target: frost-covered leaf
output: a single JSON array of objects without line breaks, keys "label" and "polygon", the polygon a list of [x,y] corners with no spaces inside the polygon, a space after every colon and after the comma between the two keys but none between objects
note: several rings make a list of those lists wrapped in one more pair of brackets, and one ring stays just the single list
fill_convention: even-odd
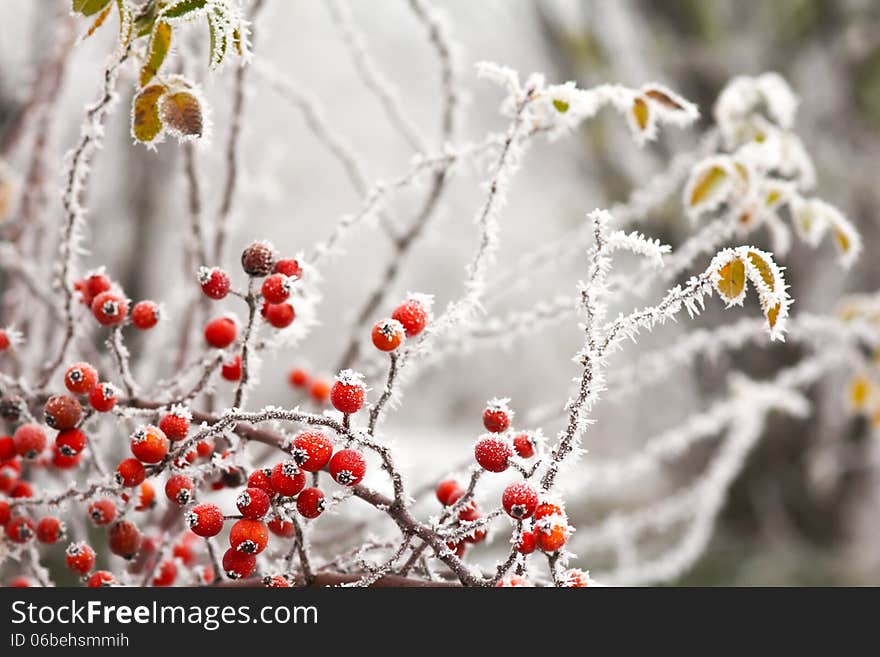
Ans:
[{"label": "frost-covered leaf", "polygon": [[201,136],[203,131],[203,117],[201,104],[196,95],[187,91],[178,91],[165,95],[160,101],[161,118],[167,130],[179,138],[196,138]]},{"label": "frost-covered leaf", "polygon": [[720,295],[729,303],[736,303],[742,298],[745,287],[745,266],[741,259],[735,258],[718,270],[719,279],[716,283],[716,288]]},{"label": "frost-covered leaf", "polygon": [[135,139],[143,143],[152,143],[162,133],[163,127],[159,112],[159,102],[166,89],[164,85],[154,84],[143,89],[134,97],[132,109],[132,134]]},{"label": "frost-covered leaf", "polygon": [[162,16],[170,19],[177,18],[181,18],[204,9],[208,4],[208,0],[180,0],[177,2],[172,2],[164,7],[162,11]]},{"label": "frost-covered leaf", "polygon": [[85,16],[90,16],[102,11],[110,4],[112,0],[72,0],[72,8],[73,12],[81,14]]},{"label": "frost-covered leaf", "polygon": [[83,37],[84,40],[92,36],[104,23],[112,10],[113,6],[112,4],[108,4],[97,16]]},{"label": "frost-covered leaf", "polygon": [[159,71],[169,51],[172,37],[172,31],[171,26],[161,21],[156,24],[151,37],[148,49],[148,57],[140,72],[139,84],[143,87],[147,85]]},{"label": "frost-covered leaf", "polygon": [[684,200],[686,208],[692,216],[698,216],[702,213],[712,211],[725,202],[733,189],[732,168],[729,158],[723,157],[716,157],[707,159],[695,166],[684,189]]}]

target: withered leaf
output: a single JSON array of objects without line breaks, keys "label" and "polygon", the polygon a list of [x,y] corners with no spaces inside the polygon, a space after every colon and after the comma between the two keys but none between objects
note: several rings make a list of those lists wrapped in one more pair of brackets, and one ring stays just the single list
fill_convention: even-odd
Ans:
[{"label": "withered leaf", "polygon": [[168,130],[185,137],[201,137],[203,129],[203,120],[202,109],[197,97],[188,91],[179,91],[163,97],[161,104],[161,117]]}]

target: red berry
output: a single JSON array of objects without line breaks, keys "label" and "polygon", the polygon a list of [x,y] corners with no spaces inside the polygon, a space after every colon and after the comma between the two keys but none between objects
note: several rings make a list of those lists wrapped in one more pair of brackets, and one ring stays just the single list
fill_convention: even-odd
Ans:
[{"label": "red berry", "polygon": [[183,536],[181,540],[173,546],[172,555],[176,558],[180,559],[183,564],[187,566],[192,566],[195,562],[196,558],[196,554],[193,548],[193,544],[197,539],[194,534],[188,533]]},{"label": "red berry", "polygon": [[186,514],[185,518],[188,525],[193,532],[199,536],[204,537],[211,537],[219,534],[223,527],[224,517],[219,507],[213,504],[208,504],[204,503],[195,506]]},{"label": "red berry", "polygon": [[332,456],[329,465],[329,470],[332,477],[335,481],[341,485],[348,486],[354,486],[361,482],[366,472],[366,461],[361,453],[352,449],[343,449]]},{"label": "red berry", "polygon": [[401,323],[405,330],[406,336],[410,338],[416,336],[423,331],[428,322],[429,316],[430,298],[422,295],[415,295],[398,306],[392,313],[392,318]]},{"label": "red berry", "polygon": [[6,435],[4,436],[0,436],[0,462],[10,460],[16,456],[15,444],[12,436]]},{"label": "red berry", "polygon": [[272,588],[287,588],[291,587],[290,582],[284,577],[280,575],[274,576],[267,576],[263,578],[262,582],[265,587]]},{"label": "red berry", "polygon": [[183,507],[192,500],[194,488],[193,482],[191,478],[183,474],[173,474],[167,481],[165,487],[165,492],[168,499],[173,502]]},{"label": "red berry", "polygon": [[71,455],[63,454],[57,445],[53,445],[53,452],[51,462],[52,466],[58,469],[70,469],[77,466],[81,460],[82,453]]},{"label": "red berry", "polygon": [[155,490],[153,486],[148,480],[140,484],[138,494],[137,503],[135,507],[135,511],[144,511],[152,508],[155,504]]},{"label": "red berry", "polygon": [[173,560],[167,559],[160,563],[157,569],[156,575],[151,584],[156,587],[164,587],[171,586],[175,581],[177,574],[177,565]]},{"label": "red berry", "polygon": [[89,364],[84,362],[80,362],[71,366],[66,370],[64,378],[65,385],[69,391],[75,394],[88,394],[98,382],[98,375],[96,369]]},{"label": "red berry", "polygon": [[510,574],[503,577],[496,585],[496,587],[532,587],[534,586],[528,579],[523,576],[514,574]]},{"label": "red berry", "polygon": [[292,460],[285,460],[275,465],[272,470],[271,479],[271,483],[274,491],[283,496],[288,497],[294,496],[302,490],[305,486],[306,478],[302,469]]},{"label": "red berry", "polygon": [[225,573],[230,579],[238,579],[245,578],[252,574],[256,567],[256,556],[230,548],[224,554],[222,560],[222,566]]},{"label": "red berry", "polygon": [[286,520],[282,520],[279,516],[275,515],[268,523],[268,528],[276,535],[286,538],[292,537],[296,532],[295,525],[291,522]]},{"label": "red berry", "polygon": [[11,498],[29,498],[34,496],[34,492],[30,483],[19,479],[12,488],[9,494]]},{"label": "red berry", "polygon": [[126,559],[131,559],[139,550],[143,539],[141,534],[137,527],[130,521],[126,520],[122,520],[115,523],[110,529],[108,535],[109,548],[112,553]]},{"label": "red berry", "polygon": [[8,502],[0,500],[0,526],[4,526],[9,522],[11,515],[11,508]]},{"label": "red berry", "polygon": [[155,464],[160,462],[166,455],[168,451],[168,441],[164,433],[157,427],[150,425],[145,425],[136,430],[132,436],[130,443],[132,454],[141,461],[148,464]]},{"label": "red berry", "polygon": [[102,325],[107,326],[113,326],[121,324],[125,319],[129,310],[129,301],[122,296],[111,291],[106,291],[96,296],[93,300],[91,306],[92,312],[97,321]]},{"label": "red berry", "polygon": [[289,303],[285,303],[272,304],[267,301],[262,306],[261,315],[274,327],[280,329],[287,328],[294,320],[296,315],[293,306]]},{"label": "red berry", "polygon": [[89,545],[83,542],[71,543],[65,551],[66,562],[69,569],[82,575],[86,575],[93,567],[95,563],[95,552]]},{"label": "red berry", "polygon": [[244,518],[254,520],[258,520],[264,517],[270,508],[271,501],[269,496],[265,490],[255,487],[249,487],[240,493],[235,500],[237,508]]},{"label": "red berry", "polygon": [[72,428],[60,432],[56,438],[55,444],[59,452],[63,455],[68,457],[77,455],[84,449],[87,444],[87,437],[80,429]]},{"label": "red berry", "polygon": [[216,300],[223,299],[228,293],[230,289],[230,280],[228,274],[222,269],[215,267],[210,268],[206,267],[201,267],[198,271],[197,277],[203,293],[210,298]]},{"label": "red berry", "polygon": [[263,282],[261,289],[264,299],[270,304],[278,304],[288,301],[292,287],[292,281],[284,275],[279,273],[275,273],[267,277]]},{"label": "red berry", "polygon": [[265,523],[257,520],[245,519],[240,519],[232,527],[230,531],[230,545],[237,550],[249,554],[259,554],[267,547],[269,537],[268,529]]},{"label": "red berry", "polygon": [[561,516],[565,515],[564,509],[559,505],[547,502],[545,502],[538,505],[534,513],[534,520],[537,521],[543,518],[555,515]]},{"label": "red berry", "polygon": [[81,300],[86,306],[91,306],[93,300],[97,295],[110,290],[112,286],[112,282],[110,278],[104,274],[102,270],[98,270],[89,274],[84,279],[74,282],[74,289],[80,293]]},{"label": "red berry", "polygon": [[199,441],[196,445],[196,452],[198,456],[202,458],[206,458],[212,455],[214,451],[214,444],[212,438],[206,438]]},{"label": "red berry", "polygon": [[272,244],[267,241],[255,241],[246,247],[242,253],[241,259],[241,263],[244,270],[249,276],[256,277],[266,276],[272,272],[278,258],[277,252]]},{"label": "red berry", "polygon": [[534,533],[530,531],[524,531],[521,536],[516,548],[519,553],[526,555],[531,554],[536,548],[536,539]]},{"label": "red berry", "polygon": [[515,519],[522,520],[531,516],[535,511],[538,505],[538,495],[534,488],[525,482],[519,482],[508,486],[504,491],[502,497],[502,505],[506,513]]},{"label": "red berry", "polygon": [[227,347],[235,341],[237,334],[237,326],[235,321],[229,316],[223,316],[212,320],[207,323],[204,332],[205,339],[208,344],[215,348],[222,349]]},{"label": "red berry", "polygon": [[310,519],[317,518],[326,508],[324,492],[317,488],[311,487],[303,490],[297,498],[296,504],[298,512],[304,517]]},{"label": "red berry", "polygon": [[146,479],[146,472],[143,464],[138,460],[134,458],[126,458],[118,465],[115,477],[117,483],[125,487],[135,487],[140,485]]},{"label": "red berry", "polygon": [[291,371],[288,379],[291,386],[299,388],[307,385],[309,381],[308,373],[303,369],[298,368]]},{"label": "red berry", "polygon": [[94,387],[89,394],[89,402],[93,409],[98,412],[105,413],[111,411],[116,405],[118,395],[118,391],[113,384],[102,382]]},{"label": "red berry", "polygon": [[35,533],[35,529],[33,521],[29,518],[22,516],[11,519],[5,526],[5,531],[8,538],[15,543],[23,544],[33,540]]},{"label": "red berry", "polygon": [[[0,492],[9,492],[14,486],[18,480],[22,469],[20,460],[16,456],[15,459],[0,463]],[[4,524],[0,521],[0,525]]]},{"label": "red berry", "polygon": [[289,258],[291,259],[281,259],[276,262],[274,268],[274,273],[282,274],[293,279],[300,279],[302,274],[302,269],[298,261],[295,259]]},{"label": "red berry", "polygon": [[132,324],[137,328],[141,330],[148,330],[154,327],[158,322],[160,318],[160,312],[158,304],[152,301],[146,300],[138,302],[133,308],[131,315]]},{"label": "red berry", "polygon": [[323,404],[327,402],[330,396],[331,387],[326,381],[320,380],[314,380],[311,385],[309,390],[309,394],[314,401],[318,403]]},{"label": "red berry", "polygon": [[260,468],[251,473],[247,481],[248,488],[256,488],[262,490],[270,496],[275,494],[275,492],[271,484],[271,478],[272,468]]},{"label": "red berry", "polygon": [[531,458],[535,453],[535,447],[536,443],[533,435],[527,432],[523,432],[515,436],[513,440],[513,445],[517,455],[523,458]]},{"label": "red berry", "polygon": [[454,503],[453,496],[457,495],[458,500],[464,492],[460,485],[454,480],[450,479],[439,482],[435,492],[438,500],[443,506],[448,506]]},{"label": "red berry", "polygon": [[550,553],[555,552],[562,548],[570,535],[571,531],[564,516],[555,514],[536,521],[534,531],[537,546],[545,552]]},{"label": "red berry", "polygon": [[30,588],[34,586],[33,582],[25,576],[18,576],[9,580],[7,587],[11,588]]},{"label": "red berry", "polygon": [[59,540],[64,538],[66,531],[65,524],[55,517],[48,516],[40,519],[36,527],[36,536],[38,541],[45,544],[54,544]]},{"label": "red berry", "polygon": [[376,323],[372,329],[371,335],[374,346],[378,349],[385,352],[391,352],[398,348],[405,338],[405,330],[402,324],[396,319],[384,319]]},{"label": "red berry", "polygon": [[509,466],[509,459],[513,455],[513,451],[508,442],[499,437],[492,435],[486,435],[477,442],[474,452],[477,463],[487,471],[496,473],[505,471]]},{"label": "red berry", "polygon": [[174,406],[169,412],[163,416],[159,423],[159,428],[171,442],[183,440],[189,432],[191,415],[186,409],[180,406]]},{"label": "red berry", "polygon": [[24,458],[30,459],[34,459],[45,449],[47,442],[46,434],[42,426],[35,424],[25,424],[18,427],[13,436],[14,445],[17,453]]},{"label": "red berry", "polygon": [[88,514],[93,523],[98,526],[108,525],[116,519],[117,513],[117,508],[115,503],[109,499],[103,498],[92,502],[88,508]]},{"label": "red berry", "polygon": [[44,406],[44,415],[46,423],[51,427],[59,431],[62,431],[76,426],[82,417],[82,409],[80,403],[73,397],[66,395],[54,395],[49,398]]},{"label": "red berry", "polygon": [[93,572],[87,582],[87,586],[91,588],[97,588],[113,586],[117,584],[117,581],[111,572],[103,570]]},{"label": "red berry", "polygon": [[322,470],[332,458],[333,446],[328,436],[320,430],[305,430],[296,435],[290,443],[289,450],[295,462],[304,470],[308,472],[316,472]]},{"label": "red berry", "polygon": [[513,415],[513,411],[508,407],[509,399],[496,399],[489,400],[483,414],[483,423],[487,431],[494,433],[501,433],[505,431],[509,428]]},{"label": "red berry", "polygon": [[229,361],[222,364],[221,369],[221,375],[225,380],[232,381],[240,381],[242,374],[242,356],[237,354]]},{"label": "red berry", "polygon": [[352,414],[358,412],[363,406],[366,392],[362,375],[347,368],[339,373],[330,391],[330,400],[334,407],[339,411],[345,414]]},{"label": "red berry", "polygon": [[592,586],[592,582],[589,576],[589,573],[579,569],[569,569],[564,572],[560,579],[560,584],[562,587],[573,588],[580,588]]}]

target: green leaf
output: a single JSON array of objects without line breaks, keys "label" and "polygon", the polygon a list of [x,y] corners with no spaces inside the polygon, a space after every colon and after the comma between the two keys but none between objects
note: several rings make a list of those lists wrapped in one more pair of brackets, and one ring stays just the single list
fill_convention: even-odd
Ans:
[{"label": "green leaf", "polygon": [[132,112],[132,134],[134,138],[143,143],[150,143],[162,132],[163,126],[159,113],[159,101],[166,89],[164,85],[154,84],[140,91],[134,98]]},{"label": "green leaf", "polygon": [[91,16],[103,10],[112,0],[72,0],[72,10],[77,13],[81,13],[85,16]]},{"label": "green leaf", "polygon": [[177,2],[171,3],[162,10],[162,16],[168,18],[179,18],[191,13],[204,9],[208,5],[208,0],[180,0]]},{"label": "green leaf", "polygon": [[226,33],[221,26],[216,24],[218,19],[212,14],[208,14],[208,21],[210,37],[209,67],[213,69],[221,64],[225,56],[227,49]]},{"label": "green leaf", "polygon": [[172,30],[171,26],[161,21],[157,23],[150,41],[147,60],[141,70],[139,82],[141,87],[145,86],[158,72],[169,50],[172,36]]},{"label": "green leaf", "polygon": [[152,34],[158,11],[158,2],[155,0],[150,0],[139,12],[134,24],[135,33],[138,38]]}]

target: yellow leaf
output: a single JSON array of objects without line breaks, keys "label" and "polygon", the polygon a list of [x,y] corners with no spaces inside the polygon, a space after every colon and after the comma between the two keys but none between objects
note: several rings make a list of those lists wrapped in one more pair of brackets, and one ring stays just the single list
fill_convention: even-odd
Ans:
[{"label": "yellow leaf", "polygon": [[866,377],[861,375],[857,375],[849,382],[848,397],[848,401],[850,406],[853,410],[860,411],[864,409],[870,395],[872,386],[871,381]]},{"label": "yellow leaf", "polygon": [[726,171],[720,166],[712,166],[702,175],[694,185],[692,189],[689,201],[689,205],[693,207],[704,201],[718,185],[726,179],[727,175]]},{"label": "yellow leaf", "polygon": [[158,72],[169,50],[172,36],[172,30],[171,26],[164,22],[158,22],[155,27],[150,41],[148,58],[141,70],[139,82],[141,86],[145,86]]},{"label": "yellow leaf", "polygon": [[775,328],[781,308],[781,305],[778,303],[773,306],[766,309],[765,315],[768,321],[768,324],[771,329]]},{"label": "yellow leaf", "polygon": [[137,140],[146,143],[152,142],[162,131],[163,125],[159,115],[158,102],[165,90],[164,85],[154,84],[140,91],[134,98],[132,118],[132,133]]},{"label": "yellow leaf", "polygon": [[180,91],[163,97],[161,107],[161,117],[168,130],[185,137],[201,137],[203,128],[203,119],[201,106],[197,98],[191,93],[184,91]]},{"label": "yellow leaf", "polygon": [[745,283],[745,265],[739,258],[735,258],[721,268],[718,272],[720,279],[717,283],[717,288],[719,292],[727,301],[731,301],[737,298],[742,294]]},{"label": "yellow leaf", "polygon": [[849,236],[841,230],[834,229],[834,233],[838,247],[842,253],[848,253],[851,247],[851,242]]},{"label": "yellow leaf", "polygon": [[637,97],[634,101],[632,110],[636,123],[640,130],[644,130],[647,128],[649,119],[649,108],[644,99]]},{"label": "yellow leaf", "polygon": [[762,279],[771,292],[775,291],[775,281],[772,270],[769,264],[766,260],[753,251],[749,251],[748,256],[750,261],[760,274]]},{"label": "yellow leaf", "polygon": [[101,26],[109,15],[112,10],[113,6],[112,4],[108,4],[98,15],[90,27],[83,38],[88,38],[94,34]]}]

